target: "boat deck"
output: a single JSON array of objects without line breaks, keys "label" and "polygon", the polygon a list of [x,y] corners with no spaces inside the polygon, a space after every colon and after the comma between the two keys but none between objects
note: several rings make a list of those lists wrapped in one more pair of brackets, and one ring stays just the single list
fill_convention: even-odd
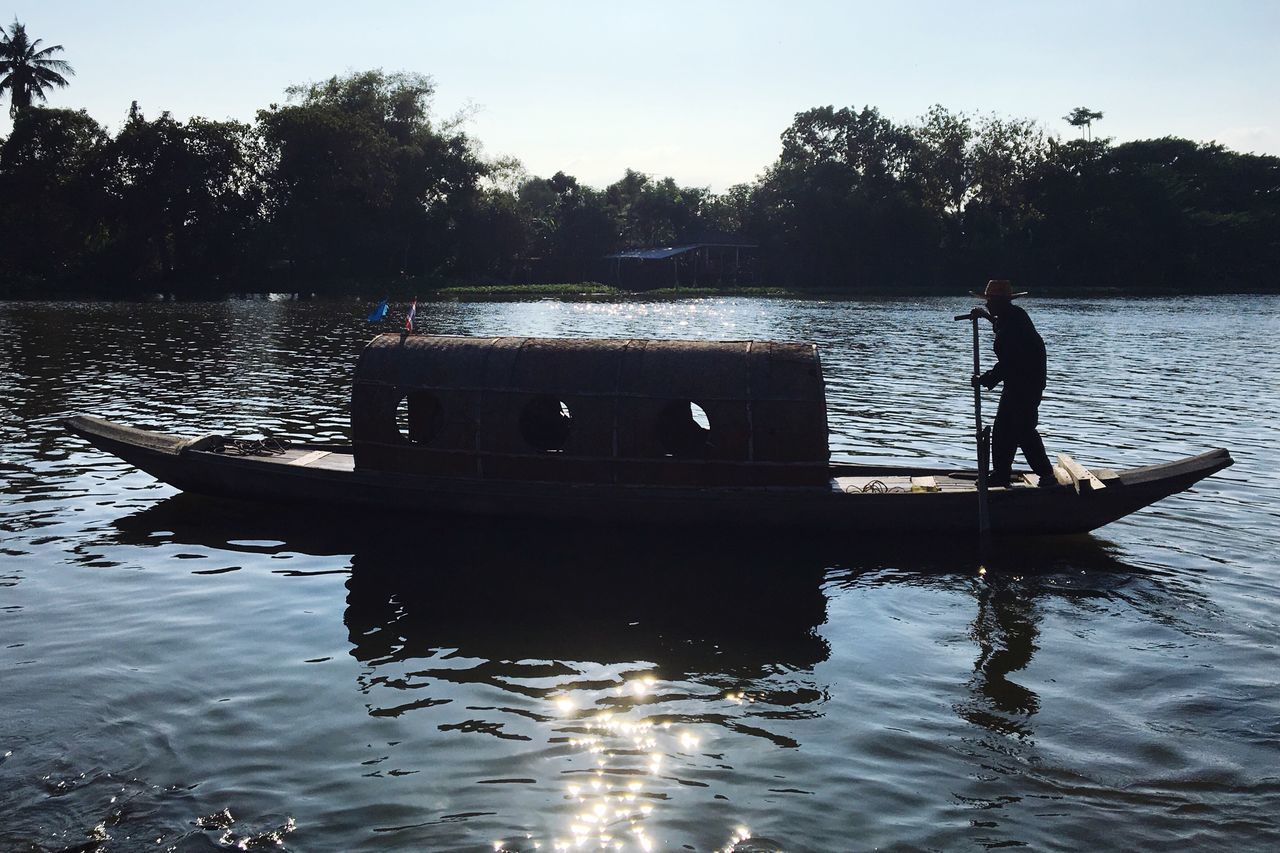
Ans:
[{"label": "boat deck", "polygon": [[[973,472],[950,474],[939,472],[929,475],[889,474],[841,475],[830,478],[831,491],[847,494],[957,492],[968,492],[976,489],[976,481]],[[349,449],[343,447],[321,448],[303,445],[287,447],[279,452],[247,455],[252,458],[281,465],[298,466],[316,470],[347,472],[354,471],[354,458]],[[1039,480],[1033,473],[1016,474],[1012,489],[1034,488]]]},{"label": "boat deck", "polygon": [[[851,494],[859,493],[967,492],[976,490],[977,486],[975,476],[935,474],[927,476],[891,475],[879,476],[838,476],[831,479],[831,487],[835,491]],[[1038,485],[1038,478],[1034,473],[1014,474],[1014,482],[1011,489],[1033,488]]]},{"label": "boat deck", "polygon": [[354,457],[349,449],[336,447],[330,448],[317,448],[312,445],[286,446],[283,450],[269,451],[238,452],[230,448],[220,450],[210,449],[197,449],[196,452],[244,458],[281,465],[305,467],[310,469],[343,472],[354,471]]},{"label": "boat deck", "polygon": [[308,450],[303,448],[286,451],[281,461],[286,464],[323,470],[342,471],[349,471],[354,470],[354,456],[350,453],[326,450]]}]

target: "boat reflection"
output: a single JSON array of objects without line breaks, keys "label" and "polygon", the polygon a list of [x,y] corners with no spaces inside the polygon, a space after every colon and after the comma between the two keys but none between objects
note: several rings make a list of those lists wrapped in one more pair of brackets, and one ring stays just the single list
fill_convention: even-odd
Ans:
[{"label": "boat reflection", "polygon": [[[507,675],[546,682],[524,693],[549,699],[564,690],[556,678],[570,676],[579,664],[626,665],[632,693],[656,672],[669,681],[696,680],[724,694],[779,672],[807,673],[827,658],[827,596],[833,590],[862,585],[915,585],[965,591],[974,598],[975,616],[969,633],[978,648],[971,685],[975,701],[957,710],[969,721],[1002,733],[1026,733],[1023,721],[1039,708],[1036,694],[1009,677],[1029,664],[1037,648],[1038,600],[1046,596],[1100,597],[1153,573],[1122,561],[1105,541],[1091,536],[1004,542],[983,552],[937,543],[864,540],[854,543],[647,536],[638,541],[634,531],[574,530],[529,524],[418,524],[408,537],[401,520],[359,522],[288,511],[254,512],[232,503],[181,494],[114,522],[118,542],[153,546],[163,541],[259,554],[280,551],[350,559],[345,619],[353,657],[371,669],[363,688],[405,684],[377,674],[392,665],[448,658],[453,664],[426,671],[431,678],[514,689]],[[801,703],[822,695],[823,687],[781,691],[751,686],[773,704]],[[415,705],[389,702],[369,706],[374,715],[396,715]],[[1163,595],[1137,597],[1160,611],[1159,600],[1188,592],[1168,588]]]},{"label": "boat reflection", "polygon": [[[740,543],[649,537],[645,542],[605,532],[561,536],[544,530],[506,527],[428,539],[429,546],[414,553],[388,541],[353,555],[346,618],[353,655],[368,667],[358,678],[372,716],[400,716],[429,708],[441,732],[465,725],[509,742],[509,766],[555,766],[549,785],[561,804],[547,830],[550,848],[658,849],[655,826],[685,817],[685,793],[719,786],[743,737],[795,748],[791,722],[819,714],[828,692],[814,671],[829,653],[819,629],[827,618],[823,563],[788,547],[743,547]],[[504,849],[528,849],[512,838]],[[459,703],[466,703],[466,721],[459,721]]]},{"label": "boat reflection", "polygon": [[113,522],[115,543],[156,547],[167,542],[249,555],[296,554],[340,557],[350,562],[346,619],[355,659],[375,665],[427,656],[439,649],[483,660],[556,660],[604,663],[643,662],[675,675],[716,673],[728,677],[752,677],[776,667],[807,670],[826,658],[827,646],[816,630],[827,618],[822,582],[830,559],[806,543],[651,535],[638,539],[634,531],[566,528],[531,524],[451,521],[444,523],[342,518],[272,508],[266,511],[192,495],[180,494]]},{"label": "boat reflection", "polygon": [[487,660],[593,661],[597,663],[646,662],[670,675],[719,674],[751,678],[771,667],[809,668],[826,657],[827,647],[814,631],[826,618],[822,565],[779,553],[767,554],[724,545],[652,538],[639,548],[632,539],[589,534],[569,541],[527,529],[471,530],[466,535],[434,539],[425,548],[411,552],[389,542],[353,555],[346,616],[355,658],[372,663],[410,659],[444,647],[461,656]]},{"label": "boat reflection", "polygon": [[[827,683],[828,638],[849,638],[857,627],[827,624],[830,602],[860,587],[913,586],[973,599],[974,664],[968,684],[952,707],[982,741],[970,760],[982,767],[1032,748],[1040,696],[1017,679],[1039,650],[1041,610],[1050,597],[1103,598],[1136,588],[1158,619],[1187,591],[1119,559],[1105,541],[1091,537],[1012,543],[979,555],[946,543],[732,541],[515,525],[419,524],[408,535],[402,522],[352,524],[291,513],[256,513],[182,494],[114,523],[120,542],[170,542],[257,553],[276,550],[350,560],[344,621],[367,714],[432,734],[432,758],[459,779],[456,810],[492,814],[494,797],[515,797],[511,812],[528,813],[530,806],[513,789],[529,789],[559,805],[539,820],[545,846],[656,849],[655,828],[687,818],[684,799],[703,789],[729,790],[736,763],[754,754],[752,743],[799,748],[806,721],[824,717],[831,694],[851,686]],[[500,841],[498,849],[528,849],[524,836]],[[485,749],[455,732],[493,738]]]}]

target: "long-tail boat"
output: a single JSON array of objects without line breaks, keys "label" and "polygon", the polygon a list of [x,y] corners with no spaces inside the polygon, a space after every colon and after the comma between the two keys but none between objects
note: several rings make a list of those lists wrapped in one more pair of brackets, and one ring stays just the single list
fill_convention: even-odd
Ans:
[{"label": "long-tail boat", "polygon": [[[979,485],[975,470],[833,463],[829,457],[825,388],[818,348],[811,343],[471,337],[383,334],[364,347],[352,383],[350,444],[249,444],[223,435],[176,436],[84,416],[68,418],[66,427],[93,445],[184,491],[252,501],[594,523],[790,529],[863,534],[973,531],[978,517]],[[1128,470],[1086,469],[1064,456],[1055,468],[1056,483],[1040,485],[1032,473],[1017,474],[1011,486],[985,489],[990,529],[994,534],[1070,534],[1093,530],[1176,493],[1234,463],[1226,449],[1215,449],[1201,455]]]}]

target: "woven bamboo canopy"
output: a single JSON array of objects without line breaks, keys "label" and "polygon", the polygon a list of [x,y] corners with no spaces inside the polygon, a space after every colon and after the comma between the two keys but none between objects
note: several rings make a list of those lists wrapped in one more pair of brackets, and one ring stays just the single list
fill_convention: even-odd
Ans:
[{"label": "woven bamboo canopy", "polygon": [[809,343],[672,341],[631,339],[547,339],[520,337],[483,338],[387,334],[375,338],[362,353],[355,374],[352,401],[352,427],[356,468],[425,475],[630,484],[709,485],[819,485],[827,482],[828,443],[824,384],[816,346]]}]

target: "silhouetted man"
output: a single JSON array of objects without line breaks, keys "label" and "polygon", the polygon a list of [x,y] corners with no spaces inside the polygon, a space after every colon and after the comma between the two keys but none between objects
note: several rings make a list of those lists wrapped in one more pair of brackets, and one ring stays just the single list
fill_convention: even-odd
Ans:
[{"label": "silhouetted man", "polygon": [[972,377],[972,382],[990,389],[1003,382],[1003,387],[993,428],[992,449],[992,475],[987,484],[993,487],[1010,486],[1014,453],[1020,447],[1032,471],[1038,475],[1042,486],[1054,485],[1056,481],[1041,438],[1037,430],[1038,410],[1046,383],[1046,348],[1026,311],[1013,304],[1013,300],[1027,294],[1014,292],[1008,280],[990,280],[983,294],[972,294],[986,299],[986,308],[973,308],[974,315],[986,317],[993,324],[996,365],[981,375]]}]

